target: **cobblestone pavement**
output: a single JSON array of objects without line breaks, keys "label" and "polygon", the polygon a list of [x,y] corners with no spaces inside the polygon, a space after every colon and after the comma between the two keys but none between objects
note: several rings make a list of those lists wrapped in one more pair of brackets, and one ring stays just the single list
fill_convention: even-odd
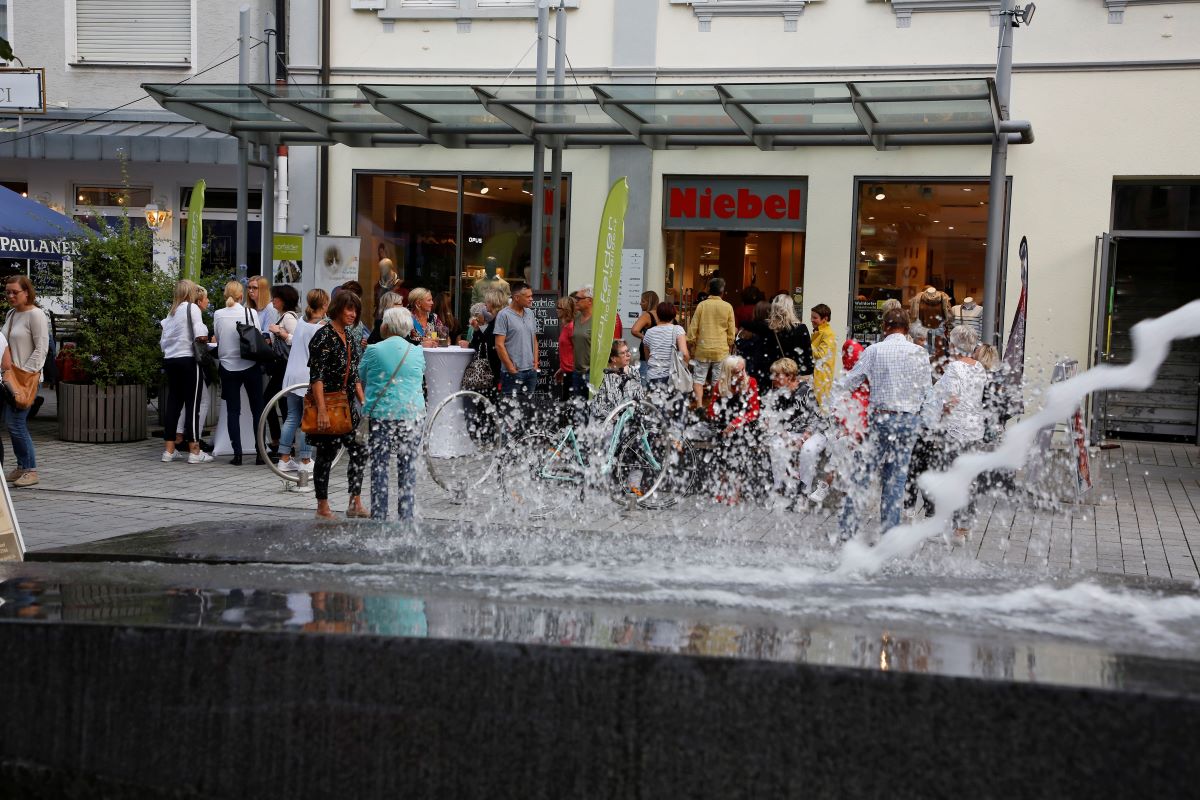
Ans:
[{"label": "cobblestone pavement", "polygon": [[[1022,565],[1041,572],[1084,571],[1196,581],[1200,538],[1200,450],[1197,446],[1125,442],[1117,449],[1100,451],[1092,460],[1094,487],[1082,501],[1041,508],[992,502],[982,504],[967,555],[983,561]],[[36,442],[40,481],[36,487],[11,490],[27,549],[33,551],[77,544],[170,525],[231,520],[311,518],[315,509],[314,495],[283,491],[282,483],[265,467],[227,465],[228,457],[205,465],[160,462],[161,442],[150,440],[126,444],[88,445],[58,441],[52,397],[31,427]],[[798,547],[827,548],[826,536],[835,527],[834,505],[804,513],[773,511],[754,504],[722,507],[709,498],[692,497],[665,511],[624,511],[606,497],[595,497],[555,518],[520,523],[560,529],[603,530],[796,541]],[[516,512],[488,485],[464,504],[454,503],[423,471],[417,486],[418,514],[429,519],[512,522]],[[338,468],[331,483],[331,502],[336,511],[347,504],[345,468]],[[931,540],[926,550],[939,550],[944,546]]]}]

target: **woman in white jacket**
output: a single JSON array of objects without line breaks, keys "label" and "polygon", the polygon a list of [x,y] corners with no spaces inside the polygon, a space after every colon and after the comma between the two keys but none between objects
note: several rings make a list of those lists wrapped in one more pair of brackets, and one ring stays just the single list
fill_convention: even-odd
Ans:
[{"label": "woman in white jacket", "polygon": [[210,463],[213,457],[199,448],[200,433],[202,429],[201,402],[205,389],[200,367],[195,358],[193,343],[197,340],[207,341],[209,332],[197,303],[201,290],[194,282],[185,279],[178,282],[174,288],[173,304],[168,315],[161,323],[160,346],[163,352],[163,362],[168,390],[163,418],[164,430],[164,451],[161,458],[162,462],[170,462],[183,455],[176,452],[175,432],[178,428],[180,413],[185,412],[182,441],[187,444],[189,451],[188,464]]},{"label": "woman in white jacket", "polygon": [[[238,323],[248,324],[257,330],[259,325],[257,311],[242,304],[244,294],[242,285],[236,281],[229,281],[225,288],[226,307],[214,313],[214,329],[218,345],[219,371],[221,379],[221,395],[226,404],[227,426],[234,454],[229,464],[242,465],[242,445],[240,431],[241,389],[246,391],[252,414],[252,430],[256,430],[264,406],[262,371],[257,363],[241,357],[241,342],[237,327]],[[256,464],[265,463],[256,453]]]}]

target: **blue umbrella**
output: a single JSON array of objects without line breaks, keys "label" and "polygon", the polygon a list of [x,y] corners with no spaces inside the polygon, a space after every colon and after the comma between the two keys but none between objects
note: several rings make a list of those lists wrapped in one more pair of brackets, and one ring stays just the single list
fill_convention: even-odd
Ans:
[{"label": "blue umbrella", "polygon": [[72,219],[6,188],[0,186],[0,258],[51,260],[62,260],[70,258],[77,253],[76,240],[84,234],[84,230]]}]

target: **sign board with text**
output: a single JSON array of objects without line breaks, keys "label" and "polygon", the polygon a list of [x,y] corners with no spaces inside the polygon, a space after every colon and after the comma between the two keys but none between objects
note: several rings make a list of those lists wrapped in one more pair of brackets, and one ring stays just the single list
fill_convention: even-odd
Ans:
[{"label": "sign board with text", "polygon": [[663,199],[663,230],[711,230],[803,232],[806,227],[807,178],[798,177],[777,178],[753,176],[739,177],[665,176]]},{"label": "sign board with text", "polygon": [[24,114],[45,114],[45,86],[43,69],[0,69],[0,111]]},{"label": "sign board with text", "polygon": [[538,392],[553,392],[553,378],[559,366],[559,336],[561,331],[557,310],[558,293],[551,291],[535,291],[531,310],[535,316],[535,331],[538,347]]}]

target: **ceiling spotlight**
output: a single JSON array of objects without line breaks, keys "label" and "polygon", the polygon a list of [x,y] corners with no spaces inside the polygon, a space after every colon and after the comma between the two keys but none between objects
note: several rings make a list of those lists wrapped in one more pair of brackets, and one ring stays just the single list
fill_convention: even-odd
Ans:
[{"label": "ceiling spotlight", "polygon": [[422,178],[418,183],[417,187],[419,191],[424,193],[428,191],[430,187],[430,181],[426,178]]},{"label": "ceiling spotlight", "polygon": [[952,226],[948,226],[948,230],[955,230],[955,226],[951,225]]},{"label": "ceiling spotlight", "polygon": [[875,218],[874,216],[870,216],[869,215],[868,220],[874,220]]},{"label": "ceiling spotlight", "polygon": [[962,187],[962,191],[965,192],[972,192],[974,188],[970,187]]},{"label": "ceiling spotlight", "polygon": [[933,219],[935,220],[931,220],[935,223],[940,223],[940,220],[936,219]]},{"label": "ceiling spotlight", "polygon": [[527,179],[523,182],[521,191],[528,195],[532,195],[532,180]]},{"label": "ceiling spotlight", "polygon": [[872,192],[875,199],[880,201],[886,199],[886,194],[882,186],[877,186],[873,188]]},{"label": "ceiling spotlight", "polygon": [[480,181],[479,186],[480,186],[479,190],[480,194],[486,194],[489,192],[489,188],[485,182]]}]

